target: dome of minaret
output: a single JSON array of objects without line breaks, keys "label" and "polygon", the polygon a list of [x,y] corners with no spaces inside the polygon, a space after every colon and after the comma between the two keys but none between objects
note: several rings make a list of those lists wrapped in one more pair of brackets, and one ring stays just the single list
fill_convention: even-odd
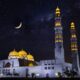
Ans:
[{"label": "dome of minaret", "polygon": [[21,50],[18,52],[19,54],[20,59],[21,58],[25,58],[27,56],[27,52],[26,51],[22,49],[23,50]]}]

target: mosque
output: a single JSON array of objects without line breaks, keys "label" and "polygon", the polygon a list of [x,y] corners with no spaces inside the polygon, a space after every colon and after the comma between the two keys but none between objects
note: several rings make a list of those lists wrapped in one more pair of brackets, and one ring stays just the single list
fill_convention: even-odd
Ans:
[{"label": "mosque", "polygon": [[28,51],[23,50],[23,49],[19,51],[19,52],[14,49],[14,50],[9,53],[8,58],[9,59],[4,60],[0,60],[0,77],[31,77],[29,78],[34,77],[40,78],[51,77],[49,78],[57,77],[59,72],[62,74],[60,75],[64,75],[64,71],[65,71],[67,67],[70,71],[70,69],[74,69],[77,70],[78,74],[80,75],[79,63],[79,59],[77,45],[77,39],[75,31],[75,26],[74,22],[71,22],[70,28],[71,32],[71,47],[72,57],[73,55],[72,59],[72,63],[69,63],[65,62],[64,53],[63,37],[63,33],[62,32],[63,30],[61,22],[61,17],[60,13],[61,13],[59,8],[57,6],[55,13],[55,28],[54,26],[55,34],[55,50],[54,48],[55,55],[55,59],[48,60],[44,60],[36,61],[35,60],[34,56],[27,52]]}]

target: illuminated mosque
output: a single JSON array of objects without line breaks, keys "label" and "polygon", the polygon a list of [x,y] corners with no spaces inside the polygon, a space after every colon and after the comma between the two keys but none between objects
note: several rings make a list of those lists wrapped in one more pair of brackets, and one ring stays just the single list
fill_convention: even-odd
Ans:
[{"label": "illuminated mosque", "polygon": [[64,76],[64,73],[63,73],[66,69],[67,67],[70,71],[70,69],[76,70],[78,73],[78,75],[80,75],[79,62],[78,50],[77,46],[78,48],[77,43],[77,39],[75,27],[75,23],[73,22],[72,21],[70,25],[71,37],[71,47],[72,59],[72,63],[69,63],[65,62],[64,52],[63,39],[63,29],[61,20],[61,16],[60,14],[61,12],[59,8],[57,6],[55,13],[55,28],[54,26],[55,34],[55,46],[54,50],[55,54],[55,59],[47,60],[41,60],[37,62],[36,60],[35,62],[34,56],[30,53],[24,50],[23,49],[18,52],[15,49],[9,53],[8,59],[4,60],[0,60],[0,77],[30,77],[30,78],[34,76],[40,78],[51,77],[49,78],[57,77],[59,72]]}]

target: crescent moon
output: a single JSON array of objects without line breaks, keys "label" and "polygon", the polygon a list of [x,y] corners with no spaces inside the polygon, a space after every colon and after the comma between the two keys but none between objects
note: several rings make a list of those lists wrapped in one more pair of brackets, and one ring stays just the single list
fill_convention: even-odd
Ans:
[{"label": "crescent moon", "polygon": [[20,22],[19,26],[15,27],[16,29],[20,29],[22,26],[22,22]]}]

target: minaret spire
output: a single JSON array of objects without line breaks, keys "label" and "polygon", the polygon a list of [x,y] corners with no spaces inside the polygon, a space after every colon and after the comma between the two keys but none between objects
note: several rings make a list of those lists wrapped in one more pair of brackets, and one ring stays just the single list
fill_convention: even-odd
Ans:
[{"label": "minaret spire", "polygon": [[64,54],[63,41],[63,35],[62,30],[63,30],[62,26],[61,22],[62,24],[61,19],[61,17],[60,12],[61,14],[60,9],[58,6],[55,11],[55,29],[54,27],[55,31],[55,55],[56,63],[63,63],[64,61]]},{"label": "minaret spire", "polygon": [[75,23],[73,22],[72,21],[70,26],[71,36],[71,47],[72,59],[72,69],[77,69],[75,70],[79,71],[79,59],[78,52],[77,39],[75,27]]},{"label": "minaret spire", "polygon": [[57,6],[55,13],[57,17],[58,16],[59,18],[60,14],[60,8]]}]

